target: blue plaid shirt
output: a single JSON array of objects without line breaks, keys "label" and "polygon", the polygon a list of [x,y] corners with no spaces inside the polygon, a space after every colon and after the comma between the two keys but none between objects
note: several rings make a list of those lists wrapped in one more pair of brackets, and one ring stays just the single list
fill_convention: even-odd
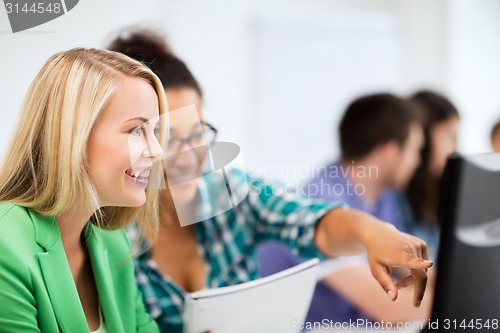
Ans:
[{"label": "blue plaid shirt", "polygon": [[[329,210],[339,207],[341,205],[310,200],[285,191],[281,186],[266,184],[262,179],[248,178],[241,172],[232,173],[229,183],[233,189],[248,183],[248,195],[239,205],[219,215],[196,224],[194,228],[198,244],[198,250],[205,263],[207,269],[206,288],[223,287],[253,280],[259,277],[256,248],[258,244],[267,240],[276,240],[289,247],[293,253],[302,257],[321,257],[313,241],[315,223]],[[181,333],[183,329],[184,291],[172,279],[161,272],[155,262],[150,259],[151,253],[146,250],[147,243],[143,242],[141,250],[145,251],[135,259],[136,278],[147,310],[160,326],[162,332]],[[203,206],[218,198],[216,193],[210,193],[201,181],[199,187],[199,197]],[[133,230],[129,234],[133,239],[134,235]]]}]

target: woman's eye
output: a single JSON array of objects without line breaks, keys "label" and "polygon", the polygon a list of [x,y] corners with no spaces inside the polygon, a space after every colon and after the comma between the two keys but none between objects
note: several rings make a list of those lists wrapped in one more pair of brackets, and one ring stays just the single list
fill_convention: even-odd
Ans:
[{"label": "woman's eye", "polygon": [[171,146],[173,146],[179,143],[180,141],[180,139],[174,138],[170,138],[168,141],[168,145]]},{"label": "woman's eye", "polygon": [[157,136],[159,135],[161,131],[160,127],[155,127],[154,130],[154,135]]},{"label": "woman's eye", "polygon": [[143,133],[143,128],[139,127],[135,127],[137,128],[133,128],[130,132],[131,135],[137,136],[141,136]]},{"label": "woman's eye", "polygon": [[204,133],[199,133],[195,134],[191,136],[191,140],[194,142],[198,142],[202,141],[204,137],[203,134]]}]

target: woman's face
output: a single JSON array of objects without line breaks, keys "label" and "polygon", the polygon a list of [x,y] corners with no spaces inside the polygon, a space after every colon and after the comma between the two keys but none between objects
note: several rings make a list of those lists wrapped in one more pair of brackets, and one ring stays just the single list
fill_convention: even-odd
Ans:
[{"label": "woman's face", "polygon": [[174,199],[175,204],[183,204],[191,202],[195,197],[197,193],[197,179],[201,173],[202,162],[205,156],[200,153],[200,149],[191,149],[205,144],[203,135],[201,102],[201,98],[197,91],[191,88],[180,88],[176,89],[167,89],[166,94],[169,105],[170,115],[170,120],[169,143],[167,147],[166,170],[169,189],[161,194]]},{"label": "woman's face", "polygon": [[403,189],[410,180],[414,173],[420,162],[420,154],[424,141],[424,137],[423,130],[420,124],[415,123],[410,126],[408,135],[404,143],[400,148],[397,154],[397,158],[393,163],[394,170],[391,174],[392,182],[392,186],[397,189]]},{"label": "woman's face", "polygon": [[436,177],[440,177],[444,170],[448,158],[452,153],[456,152],[457,146],[457,135],[459,123],[459,120],[456,116],[451,118],[437,123],[430,128],[430,147],[431,151],[430,166],[429,164],[431,174]]},{"label": "woman's face", "polygon": [[157,140],[155,134],[159,127],[159,113],[158,98],[154,88],[146,81],[138,78],[126,77],[119,82],[115,91],[95,123],[89,138],[87,149],[88,168],[90,177],[97,191],[101,206],[113,206],[136,207],[145,203],[146,199],[145,189],[148,183],[148,176],[154,162],[164,154]]}]

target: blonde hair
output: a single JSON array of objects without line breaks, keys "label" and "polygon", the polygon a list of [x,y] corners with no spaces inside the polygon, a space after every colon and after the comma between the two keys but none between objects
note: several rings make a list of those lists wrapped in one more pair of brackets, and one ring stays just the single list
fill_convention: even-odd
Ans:
[{"label": "blonde hair", "polygon": [[[23,102],[21,117],[0,173],[0,201],[9,202],[30,208],[43,215],[55,216],[65,212],[76,204],[82,205],[76,209],[91,207],[95,213],[91,220],[101,227],[109,229],[121,228],[134,220],[139,222],[143,234],[154,238],[159,227],[158,207],[159,193],[158,189],[146,189],[146,204],[140,207],[100,207],[97,193],[88,173],[86,152],[88,140],[94,124],[119,83],[126,76],[139,78],[147,81],[155,90],[158,97],[159,111],[160,115],[167,115],[167,109],[165,93],[161,83],[155,74],[141,63],[119,53],[106,50],[77,48],[56,54],[47,61],[32,83]],[[161,170],[161,164],[156,162],[151,177],[159,177]],[[166,142],[167,129],[163,128],[161,142]]]}]

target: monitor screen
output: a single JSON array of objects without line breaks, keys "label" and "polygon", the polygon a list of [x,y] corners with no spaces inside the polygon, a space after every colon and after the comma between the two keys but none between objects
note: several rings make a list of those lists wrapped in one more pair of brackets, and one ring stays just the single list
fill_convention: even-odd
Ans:
[{"label": "monitor screen", "polygon": [[[449,331],[461,332],[478,331],[498,331],[500,316],[500,153],[493,153],[465,157],[461,156],[453,156],[448,161],[442,182],[438,219],[442,228],[440,246],[437,263],[438,273],[431,322],[439,321],[439,327],[444,329],[447,322]],[[477,330],[485,324],[490,327]],[[474,327],[469,326],[472,322]]]}]

